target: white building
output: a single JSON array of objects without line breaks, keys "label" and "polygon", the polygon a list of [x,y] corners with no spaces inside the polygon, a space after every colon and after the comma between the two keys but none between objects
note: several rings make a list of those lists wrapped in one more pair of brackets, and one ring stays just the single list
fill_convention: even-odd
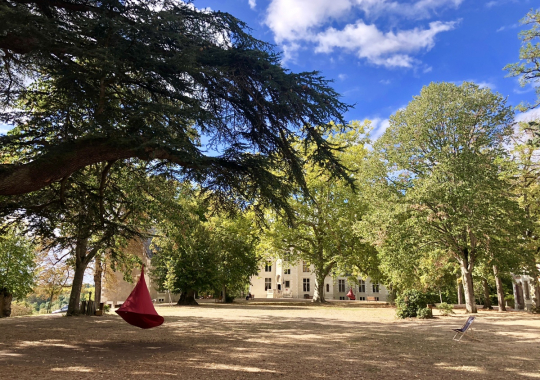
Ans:
[{"label": "white building", "polygon": [[[316,279],[312,265],[308,265],[303,262],[295,263],[289,263],[279,259],[274,262],[268,262],[261,266],[259,273],[251,278],[250,293],[257,298],[304,298],[311,299],[314,295]],[[388,291],[383,285],[371,282],[369,278],[365,278],[358,281],[352,288],[357,301],[387,301]],[[324,282],[324,295],[326,300],[348,300],[347,294],[351,288],[347,281],[347,277],[341,276],[335,278],[327,276]]]}]

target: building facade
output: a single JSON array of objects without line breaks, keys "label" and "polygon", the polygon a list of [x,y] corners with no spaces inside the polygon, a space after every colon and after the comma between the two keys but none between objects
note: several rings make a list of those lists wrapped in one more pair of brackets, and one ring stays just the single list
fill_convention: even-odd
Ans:
[{"label": "building facade", "polygon": [[[278,259],[278,260],[264,263],[260,268],[259,273],[251,278],[250,293],[256,298],[313,298],[315,291],[316,278],[313,272],[313,266],[304,262],[292,263]],[[331,276],[326,276],[324,283],[324,297],[328,300],[348,300],[347,294],[351,288],[357,301],[387,301],[388,291],[384,285],[371,282],[370,278],[359,278],[358,283],[353,286],[349,285],[346,276],[339,276],[335,278]]]}]

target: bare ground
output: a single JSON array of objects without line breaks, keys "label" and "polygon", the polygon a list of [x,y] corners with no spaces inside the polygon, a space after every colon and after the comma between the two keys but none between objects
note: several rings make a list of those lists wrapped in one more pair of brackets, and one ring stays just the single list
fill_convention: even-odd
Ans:
[{"label": "bare ground", "polygon": [[304,304],[243,303],[230,305],[208,303],[195,307],[157,307],[158,312],[165,317],[165,324],[155,329],[142,330],[127,324],[115,314],[99,317],[65,317],[56,315],[0,319],[0,379],[89,379],[114,377],[128,379],[319,379],[540,379],[540,318],[536,315],[517,313],[480,312],[473,326],[477,340],[465,338],[459,343],[452,340],[452,328],[459,328],[467,318],[462,312],[450,317],[437,317],[431,320],[396,320],[394,309],[346,307],[342,304],[319,306]]}]

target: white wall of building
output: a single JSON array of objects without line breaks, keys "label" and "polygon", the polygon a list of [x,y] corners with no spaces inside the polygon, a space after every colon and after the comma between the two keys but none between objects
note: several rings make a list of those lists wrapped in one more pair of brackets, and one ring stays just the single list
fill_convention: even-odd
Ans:
[{"label": "white wall of building", "polygon": [[[305,298],[305,294],[311,299],[314,294],[316,277],[313,272],[313,266],[304,267],[303,262],[292,263],[280,260],[270,262],[268,266],[263,263],[259,269],[259,273],[251,278],[250,293],[256,298],[270,298],[277,297],[276,290],[281,289],[281,296],[295,298]],[[350,286],[347,281],[347,277],[339,277],[335,278],[327,276],[324,283],[325,289],[325,299],[332,300],[347,299],[346,294],[350,291]],[[353,286],[353,292],[357,300],[367,300],[367,297],[378,297],[380,301],[387,301],[388,292],[384,285],[379,285],[378,290],[373,288],[373,285],[369,278],[365,278],[365,289],[360,289],[358,285]],[[343,282],[345,288],[339,289],[340,280]],[[266,289],[269,284],[270,290]],[[306,283],[306,289],[303,287]]]}]

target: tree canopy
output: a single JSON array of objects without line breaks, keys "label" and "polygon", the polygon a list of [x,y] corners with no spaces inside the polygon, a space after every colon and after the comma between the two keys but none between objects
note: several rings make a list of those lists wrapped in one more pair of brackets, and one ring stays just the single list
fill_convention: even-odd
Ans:
[{"label": "tree canopy", "polygon": [[[284,199],[293,187],[304,185],[301,167],[304,159],[326,168],[336,175],[347,178],[347,171],[334,156],[334,147],[323,138],[330,121],[343,122],[342,114],[348,109],[326,80],[315,72],[293,74],[280,66],[280,55],[275,53],[272,46],[253,38],[245,24],[227,13],[196,9],[193,4],[170,0],[134,1],[98,0],[8,0],[0,3],[0,105],[7,107],[0,115],[0,121],[17,126],[8,136],[1,136],[0,195],[9,196],[35,191],[66,178],[78,170],[91,164],[134,157],[158,163],[155,169],[197,182],[224,199],[248,202],[255,198],[279,208],[285,206]],[[292,135],[316,148],[306,158],[290,143]],[[279,162],[285,169],[279,176],[271,169]]]},{"label": "tree canopy", "polygon": [[433,83],[422,89],[421,94],[413,99],[405,109],[399,111],[390,118],[390,127],[374,145],[374,165],[380,168],[374,171],[378,177],[373,183],[380,191],[373,199],[371,216],[365,220],[361,229],[380,250],[383,263],[391,277],[398,283],[403,276],[401,272],[416,273],[419,262],[427,255],[443,255],[443,260],[454,259],[460,264],[464,284],[468,312],[475,312],[472,273],[477,260],[493,255],[501,246],[517,248],[528,228],[523,211],[508,190],[510,185],[502,178],[499,160],[505,157],[505,144],[512,133],[513,112],[501,96],[471,83],[464,83],[460,86],[448,83]]},{"label": "tree canopy", "polygon": [[[375,249],[368,244],[362,243],[353,230],[353,224],[361,219],[367,207],[361,194],[355,192],[345,181],[331,177],[316,167],[305,165],[304,169],[309,196],[298,194],[291,197],[290,202],[295,218],[292,224],[269,211],[269,228],[264,234],[260,249],[265,250],[266,254],[284,258],[290,262],[303,261],[312,265],[316,279],[314,300],[324,302],[324,280],[328,275],[358,272],[364,275],[372,275],[377,273],[378,262]],[[362,177],[363,161],[367,151],[367,131],[369,123],[352,122],[344,132],[337,127],[328,137],[329,141],[341,147],[337,157],[354,172],[355,186]]]}]

